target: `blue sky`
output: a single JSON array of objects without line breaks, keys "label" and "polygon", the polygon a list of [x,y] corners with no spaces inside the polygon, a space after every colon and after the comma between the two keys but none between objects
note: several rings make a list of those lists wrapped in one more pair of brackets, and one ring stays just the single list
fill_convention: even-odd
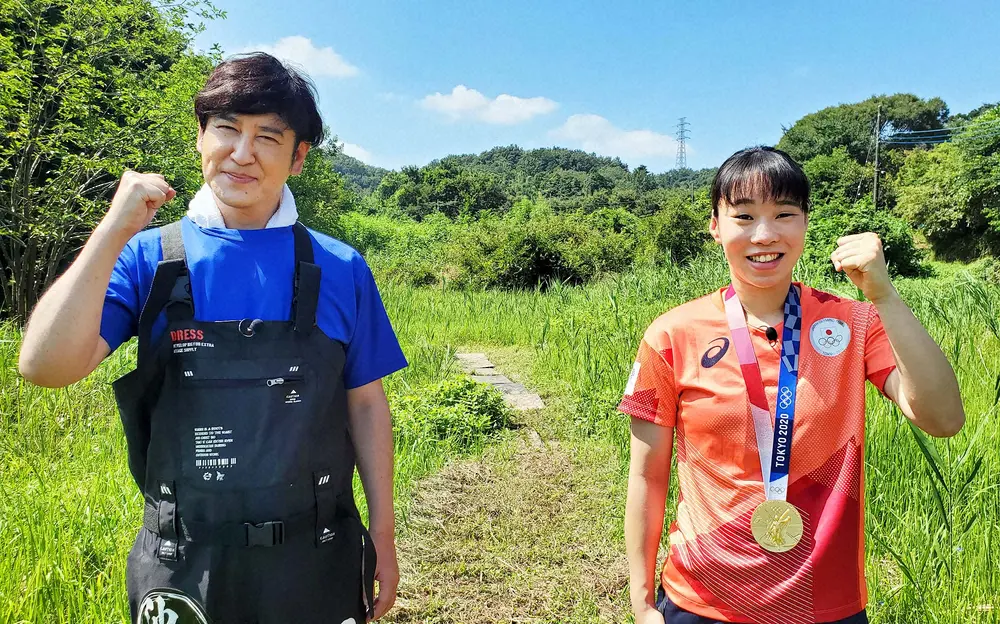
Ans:
[{"label": "blue sky", "polygon": [[318,87],[323,118],[351,154],[377,166],[421,165],[448,154],[478,152],[497,145],[517,144],[527,148],[559,145],[618,157],[660,172],[675,167],[677,118],[686,117],[689,124],[688,165],[694,168],[716,166],[729,154],[753,143],[775,144],[782,130],[804,115],[830,105],[858,101],[875,94],[902,92],[945,99],[952,112],[966,112],[985,102],[1000,101],[1000,47],[995,0],[901,1],[703,0],[647,2],[423,0],[419,1],[215,0],[228,18],[210,22],[195,43],[202,50],[217,42],[226,54],[264,48],[305,67]]}]

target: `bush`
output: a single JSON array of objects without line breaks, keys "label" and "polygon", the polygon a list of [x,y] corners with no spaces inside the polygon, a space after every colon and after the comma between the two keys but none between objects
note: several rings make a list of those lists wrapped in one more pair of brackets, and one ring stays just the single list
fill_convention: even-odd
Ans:
[{"label": "bush", "polygon": [[[490,218],[471,223],[460,233],[449,247],[449,261],[455,267],[457,281],[464,285],[507,288],[532,288],[556,281],[580,285],[602,274],[624,270],[633,264],[638,246],[636,224],[615,211],[607,212],[600,211],[590,216],[574,213],[556,215],[531,212],[529,218]],[[602,225],[610,225],[611,229],[602,229]]]},{"label": "bush", "polygon": [[442,251],[455,226],[441,214],[430,215],[419,223],[405,218],[393,218],[382,215],[370,215],[353,212],[339,215],[337,236],[360,252],[365,258],[379,278],[388,278],[416,285],[430,285],[440,280],[445,267]]},{"label": "bush", "polygon": [[428,392],[403,396],[393,402],[394,429],[400,442],[431,440],[449,445],[460,450],[472,450],[479,447],[487,437],[510,426],[509,412],[499,391],[487,385],[478,383],[465,376],[442,381]]},{"label": "bush", "polygon": [[661,206],[659,211],[646,219],[647,234],[654,247],[653,260],[658,264],[670,263],[675,264],[684,264],[702,252],[711,239],[708,229],[708,221],[711,209],[707,191],[699,191],[693,203],[688,196],[679,196]]},{"label": "bush", "polygon": [[871,231],[879,235],[883,243],[885,257],[890,273],[901,276],[917,276],[927,274],[928,270],[923,263],[925,252],[916,248],[909,223],[887,211],[874,209],[869,199],[865,199],[852,205],[839,201],[816,205],[810,213],[803,262],[818,270],[831,274],[835,272],[829,256],[836,248],[836,240],[843,236]]},{"label": "bush", "polygon": [[530,289],[556,282],[578,285],[608,274],[622,272],[640,263],[686,262],[702,251],[707,241],[707,199],[702,192],[693,205],[689,196],[680,196],[651,216],[643,218],[621,208],[601,208],[592,212],[556,213],[550,200],[520,198],[505,215],[486,214],[478,219],[465,218],[454,221],[440,213],[430,213],[419,222],[402,216],[374,215],[350,211],[339,216],[335,234],[363,254],[378,278],[394,279],[413,285],[429,285],[448,281],[460,287]]},{"label": "bush", "polygon": [[963,175],[961,151],[955,144],[944,143],[931,150],[913,150],[907,154],[904,165],[897,176],[899,187],[898,213],[906,218],[923,233],[939,260],[972,260],[984,251],[989,227],[986,218],[973,205],[968,183]]}]

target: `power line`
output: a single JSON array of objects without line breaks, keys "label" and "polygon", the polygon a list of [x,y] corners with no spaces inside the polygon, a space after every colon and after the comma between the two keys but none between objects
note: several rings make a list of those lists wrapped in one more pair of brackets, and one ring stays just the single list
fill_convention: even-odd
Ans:
[{"label": "power line", "polygon": [[963,134],[957,136],[928,138],[921,138],[915,137],[909,138],[905,137],[901,138],[890,137],[881,141],[882,144],[897,145],[920,145],[939,144],[951,141],[955,139],[969,140],[984,139],[989,139],[995,137],[1000,136],[1000,127],[994,131],[990,132],[986,132]]},{"label": "power line", "polygon": [[996,119],[979,122],[970,122],[965,124],[937,129],[905,131],[897,134],[916,135],[950,133],[959,132],[967,128],[985,128],[1000,125],[1000,119]]},{"label": "power line", "polygon": [[939,130],[898,132],[885,138],[882,143],[903,144],[929,144],[949,141],[957,136],[964,138],[975,138],[983,136],[993,136],[995,132],[1000,131],[1000,119],[987,122],[966,124],[962,126]]},{"label": "power line", "polygon": [[681,169],[687,169],[686,154],[686,141],[689,137],[687,133],[688,122],[686,122],[686,117],[681,117],[677,126],[678,130],[676,137],[678,143],[677,147],[676,168]]}]

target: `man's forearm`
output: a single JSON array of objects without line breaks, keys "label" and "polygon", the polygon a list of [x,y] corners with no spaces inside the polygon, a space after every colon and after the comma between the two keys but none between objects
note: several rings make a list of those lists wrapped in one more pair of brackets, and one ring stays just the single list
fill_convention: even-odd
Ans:
[{"label": "man's forearm", "polygon": [[78,257],[69,268],[48,290],[38,302],[25,329],[19,360],[20,373],[28,380],[41,385],[53,387],[64,386],[79,380],[91,371],[100,340],[100,325],[104,299],[113,269],[127,238],[99,225],[89,239]]},{"label": "man's forearm", "polygon": [[[369,530],[374,533],[394,536],[393,478],[393,444],[390,411],[382,393],[382,400],[352,405],[349,411],[351,434],[357,457],[358,470],[364,489],[369,512]],[[379,389],[381,395],[381,383]]]},{"label": "man's forearm", "polygon": [[875,303],[895,357],[900,376],[899,396],[896,402],[905,402],[912,413],[914,424],[930,434],[940,436],[954,435],[964,424],[964,411],[956,377],[950,364],[939,347],[902,299],[895,295]]}]

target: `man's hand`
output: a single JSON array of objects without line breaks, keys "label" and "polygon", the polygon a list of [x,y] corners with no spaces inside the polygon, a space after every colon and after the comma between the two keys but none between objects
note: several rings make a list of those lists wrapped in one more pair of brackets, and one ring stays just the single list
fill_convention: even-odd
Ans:
[{"label": "man's hand", "polygon": [[838,248],[830,255],[836,271],[843,271],[856,286],[861,289],[868,300],[877,304],[897,294],[888,275],[881,239],[876,234],[870,232],[842,237],[837,240]]},{"label": "man's hand", "polygon": [[389,611],[395,602],[400,576],[393,535],[372,533],[372,539],[376,549],[377,559],[375,578],[378,583],[378,591],[375,600],[374,619],[379,619]]},{"label": "man's hand", "polygon": [[159,208],[176,196],[176,192],[166,181],[162,175],[126,171],[122,176],[108,212],[100,224],[126,241],[148,226]]}]

